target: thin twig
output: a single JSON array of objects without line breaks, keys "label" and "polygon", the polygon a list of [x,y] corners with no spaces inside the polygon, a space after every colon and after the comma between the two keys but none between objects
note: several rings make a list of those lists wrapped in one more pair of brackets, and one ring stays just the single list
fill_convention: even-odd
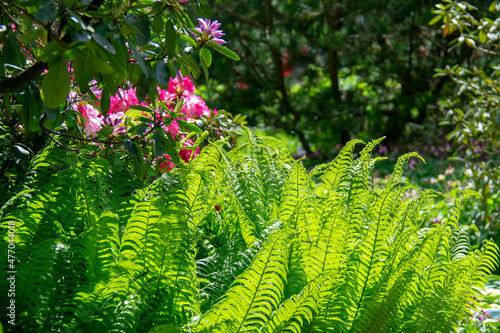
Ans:
[{"label": "thin twig", "polygon": [[49,134],[47,133],[48,136],[51,140],[64,149],[71,151],[76,151],[74,152],[80,153],[80,150],[78,148],[74,148],[68,147],[64,145],[58,141]]},{"label": "thin twig", "polygon": [[44,128],[43,130],[49,132],[53,134],[62,136],[78,140],[83,141],[99,143],[106,144],[121,144],[124,142],[120,141],[116,141],[108,140],[110,141],[91,139],[93,138],[84,138],[78,137],[63,133]]}]

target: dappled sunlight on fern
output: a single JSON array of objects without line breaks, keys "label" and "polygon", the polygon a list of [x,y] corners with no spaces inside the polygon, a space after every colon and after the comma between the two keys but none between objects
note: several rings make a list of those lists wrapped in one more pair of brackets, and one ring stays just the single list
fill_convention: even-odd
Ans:
[{"label": "dappled sunlight on fern", "polygon": [[[459,226],[458,221],[462,207],[478,194],[466,190],[442,222],[427,226],[423,212],[427,199],[441,195],[431,190],[422,191],[402,178],[405,165],[418,154],[410,153],[399,158],[386,185],[380,188],[373,185],[372,172],[378,159],[372,158],[371,151],[382,139],[372,141],[359,150],[363,143],[357,139],[347,143],[333,162],[316,167],[309,174],[300,161],[294,161],[282,143],[272,138],[258,138],[249,130],[249,145],[227,152],[223,142],[211,143],[185,170],[177,169],[140,188],[120,160],[86,159],[51,145],[33,160],[25,188],[5,204],[1,211],[2,239],[6,243],[8,224],[16,224],[16,249],[18,273],[17,301],[20,325],[27,331],[149,332],[269,332],[451,332],[475,304],[475,296],[484,285],[485,277],[498,265],[498,246],[487,240],[480,249],[472,251],[468,236],[475,227]],[[406,198],[407,191],[420,192],[418,197]],[[5,257],[0,268],[7,272]]]}]

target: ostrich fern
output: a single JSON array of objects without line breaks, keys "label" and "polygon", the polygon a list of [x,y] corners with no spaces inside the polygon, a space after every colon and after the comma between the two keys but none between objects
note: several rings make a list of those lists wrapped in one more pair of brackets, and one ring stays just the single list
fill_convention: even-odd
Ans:
[{"label": "ostrich fern", "polygon": [[[272,138],[258,138],[249,131],[249,145],[226,153],[221,142],[207,146],[186,171],[172,172],[141,189],[119,160],[86,159],[52,144],[33,160],[24,189],[6,203],[0,212],[2,243],[7,245],[9,225],[16,224],[16,328],[29,332],[302,332],[452,332],[459,320],[466,316],[475,296],[484,283],[484,277],[497,266],[498,247],[486,240],[481,249],[472,251],[468,239],[469,227],[458,225],[460,210],[468,198],[477,196],[475,192],[465,191],[442,222],[425,228],[420,212],[428,198],[440,194],[424,190],[417,199],[405,199],[405,191],[417,189],[415,185],[402,181],[403,168],[410,158],[420,158],[415,154],[406,154],[399,159],[387,184],[379,189],[373,185],[371,173],[376,161],[370,153],[379,140],[368,143],[356,158],[352,157],[358,140],[350,141],[333,162],[317,167],[308,174],[300,161],[294,161],[282,143]],[[0,267],[4,275],[8,270],[5,250]],[[4,317],[2,323],[6,330],[15,330]],[[1,279],[2,291],[7,289],[5,275]],[[1,306],[5,308],[7,300],[2,297]]]}]

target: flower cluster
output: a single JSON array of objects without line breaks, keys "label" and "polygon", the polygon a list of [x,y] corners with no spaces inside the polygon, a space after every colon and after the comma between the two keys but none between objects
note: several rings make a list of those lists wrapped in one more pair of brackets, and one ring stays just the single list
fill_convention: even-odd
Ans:
[{"label": "flower cluster", "polygon": [[211,23],[211,20],[198,18],[198,21],[200,26],[195,29],[197,32],[201,33],[202,37],[201,38],[194,34],[193,35],[197,37],[197,41],[207,41],[209,40],[221,45],[228,43],[220,37],[226,35],[219,28],[221,24],[216,20]]},{"label": "flower cluster", "polygon": [[[199,148],[195,148],[193,141],[180,132],[179,123],[175,120],[182,120],[197,119],[203,116],[210,117],[211,111],[201,97],[195,94],[195,87],[189,77],[183,77],[179,75],[174,78],[170,78],[169,84],[167,90],[159,89],[158,94],[160,100],[165,103],[167,110],[159,111],[154,115],[143,113],[144,117],[163,121],[162,129],[167,132],[176,140],[182,140],[183,147],[189,147],[189,149],[182,149],[178,152],[180,157],[184,162],[188,162],[194,157],[199,154]],[[95,137],[104,126],[110,126],[112,130],[112,135],[117,136],[127,134],[127,128],[125,124],[126,112],[134,105],[148,106],[145,102],[139,103],[134,87],[129,89],[120,89],[116,95],[110,97],[110,108],[107,116],[103,116],[93,105],[83,101],[81,101],[75,105],[75,109],[80,112],[85,121],[84,127],[87,136],[91,137]],[[169,155],[165,155],[153,160],[153,164],[159,167],[160,172],[169,172],[174,166]],[[173,120],[169,119],[171,110],[177,112],[177,117]],[[100,97],[100,91],[96,90],[94,94]],[[212,113],[216,114],[217,110],[213,108]]]}]

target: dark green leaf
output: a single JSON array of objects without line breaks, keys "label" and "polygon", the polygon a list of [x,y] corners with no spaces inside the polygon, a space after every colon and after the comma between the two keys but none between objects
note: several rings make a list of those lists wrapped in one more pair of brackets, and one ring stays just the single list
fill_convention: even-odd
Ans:
[{"label": "dark green leaf", "polygon": [[159,157],[164,155],[163,149],[164,139],[163,132],[158,130],[154,132],[153,137],[153,152],[155,157]]},{"label": "dark green leaf", "polygon": [[147,95],[149,88],[149,84],[147,79],[145,79],[144,75],[141,75],[141,76],[138,81],[136,87],[136,94],[138,102],[141,103],[144,101],[147,96]]},{"label": "dark green leaf", "polygon": [[19,39],[21,42],[26,44],[31,43],[38,39],[38,38],[42,38],[44,31],[44,30],[39,29],[41,30],[28,30],[19,36]]},{"label": "dark green leaf", "polygon": [[176,44],[177,38],[177,33],[171,21],[167,20],[165,24],[165,46],[167,54],[169,58],[169,59],[173,59],[175,55]]},{"label": "dark green leaf", "polygon": [[42,91],[43,101],[48,108],[53,109],[58,109],[66,100],[69,93],[71,77],[65,59],[60,59],[60,60],[49,64],[49,72],[45,76],[42,82]]},{"label": "dark green leaf", "polygon": [[143,16],[144,17],[141,17],[136,21],[134,25],[137,29],[135,36],[137,43],[139,46],[143,46],[149,43],[151,36],[150,30],[149,21],[147,17]]},{"label": "dark green leaf", "polygon": [[56,19],[57,15],[57,7],[52,4],[49,3],[42,6],[38,9],[34,16],[36,19],[44,23],[50,23],[54,21]]},{"label": "dark green leaf", "polygon": [[90,40],[91,38],[91,34],[86,31],[79,31],[73,30],[70,34],[71,37],[73,41],[82,42],[86,42]]},{"label": "dark green leaf", "polygon": [[134,109],[136,110],[148,112],[152,112],[152,110],[151,109],[144,106],[138,105],[133,105],[129,106],[130,109]]},{"label": "dark green leaf", "polygon": [[127,151],[133,156],[138,156],[139,154],[139,150],[135,142],[134,142],[129,139],[125,139],[123,143],[124,146]]},{"label": "dark green leaf", "polygon": [[[146,78],[145,82],[146,81],[153,83],[154,81],[154,74],[152,69],[149,63],[150,62],[146,63],[143,58],[143,55],[138,52],[134,47],[131,48],[133,58],[136,60],[139,66],[142,70]],[[147,91],[149,88],[145,90]]]},{"label": "dark green leaf", "polygon": [[90,17],[105,18],[107,17],[107,14],[102,12],[96,11],[87,11],[86,10],[85,15]]},{"label": "dark green leaf", "polygon": [[53,123],[56,119],[58,114],[58,110],[54,110],[49,108],[45,105],[44,106],[44,110],[48,117],[49,121]]},{"label": "dark green leaf", "polygon": [[227,48],[216,43],[211,41],[208,41],[206,45],[213,48],[215,50],[227,57],[233,60],[237,60],[236,61],[240,60],[239,56],[235,53]]},{"label": "dark green leaf", "polygon": [[100,105],[100,112],[103,116],[107,116],[108,113],[110,109],[110,94],[108,89],[106,88],[108,87],[104,87],[101,94]]},{"label": "dark green leaf", "polygon": [[85,30],[87,29],[87,25],[85,23],[81,18],[81,17],[68,8],[66,8],[69,18],[69,21],[71,21],[77,24],[78,24],[81,29]]},{"label": "dark green leaf", "polygon": [[169,81],[169,77],[167,66],[163,60],[157,62],[155,68],[156,75],[157,81],[160,86],[167,86]]},{"label": "dark green leaf", "polygon": [[92,36],[93,39],[102,47],[107,51],[114,55],[116,54],[116,50],[114,48],[105,38],[100,35],[96,33],[93,33]]},{"label": "dark green leaf", "polygon": [[103,126],[97,133],[98,135],[103,136],[107,136],[113,133],[113,127],[109,126]]},{"label": "dark green leaf", "polygon": [[16,143],[15,145],[14,143],[14,148],[18,150],[19,153],[23,155],[27,155],[29,156],[32,152],[29,147],[28,147],[25,145],[20,143]]},{"label": "dark green leaf", "polygon": [[[152,25],[152,29],[157,36],[160,36],[164,30],[164,20],[162,16],[161,15],[157,15],[153,18],[152,22],[151,27]],[[156,3],[154,4],[159,3],[162,5],[164,5],[160,2],[154,2]]]},{"label": "dark green leaf", "polygon": [[72,63],[74,79],[76,83],[80,89],[82,93],[88,92],[88,84],[92,79],[95,73],[94,68],[83,52],[78,51],[73,58],[73,65]]},{"label": "dark green leaf", "polygon": [[165,148],[173,163],[177,165],[178,166],[182,166],[183,164],[181,163],[179,154],[176,148],[175,140],[174,139],[171,135],[171,134],[167,132],[165,133],[167,137],[165,138],[164,147]]},{"label": "dark green leaf", "polygon": [[160,14],[163,9],[165,6],[165,4],[161,1],[156,1],[152,4],[151,9],[151,14],[155,15]]},{"label": "dark green leaf", "polygon": [[181,124],[196,133],[199,134],[203,133],[202,130],[195,125],[191,123],[189,123],[183,120],[177,119],[176,121],[180,124]]},{"label": "dark green leaf", "polygon": [[212,10],[210,6],[204,0],[200,0],[199,2],[199,6],[196,7],[198,13],[200,17],[206,18],[210,19],[212,15]]},{"label": "dark green leaf", "polygon": [[143,180],[146,173],[146,168],[144,162],[144,160],[141,153],[140,155],[136,156],[134,156],[132,160],[133,162],[134,168],[134,172],[139,180]]},{"label": "dark green leaf", "polygon": [[18,40],[15,34],[11,32],[9,32],[6,39],[2,50],[3,60],[4,63],[8,63],[18,65],[22,65],[17,62],[17,55],[19,54],[20,50],[20,45]]}]

